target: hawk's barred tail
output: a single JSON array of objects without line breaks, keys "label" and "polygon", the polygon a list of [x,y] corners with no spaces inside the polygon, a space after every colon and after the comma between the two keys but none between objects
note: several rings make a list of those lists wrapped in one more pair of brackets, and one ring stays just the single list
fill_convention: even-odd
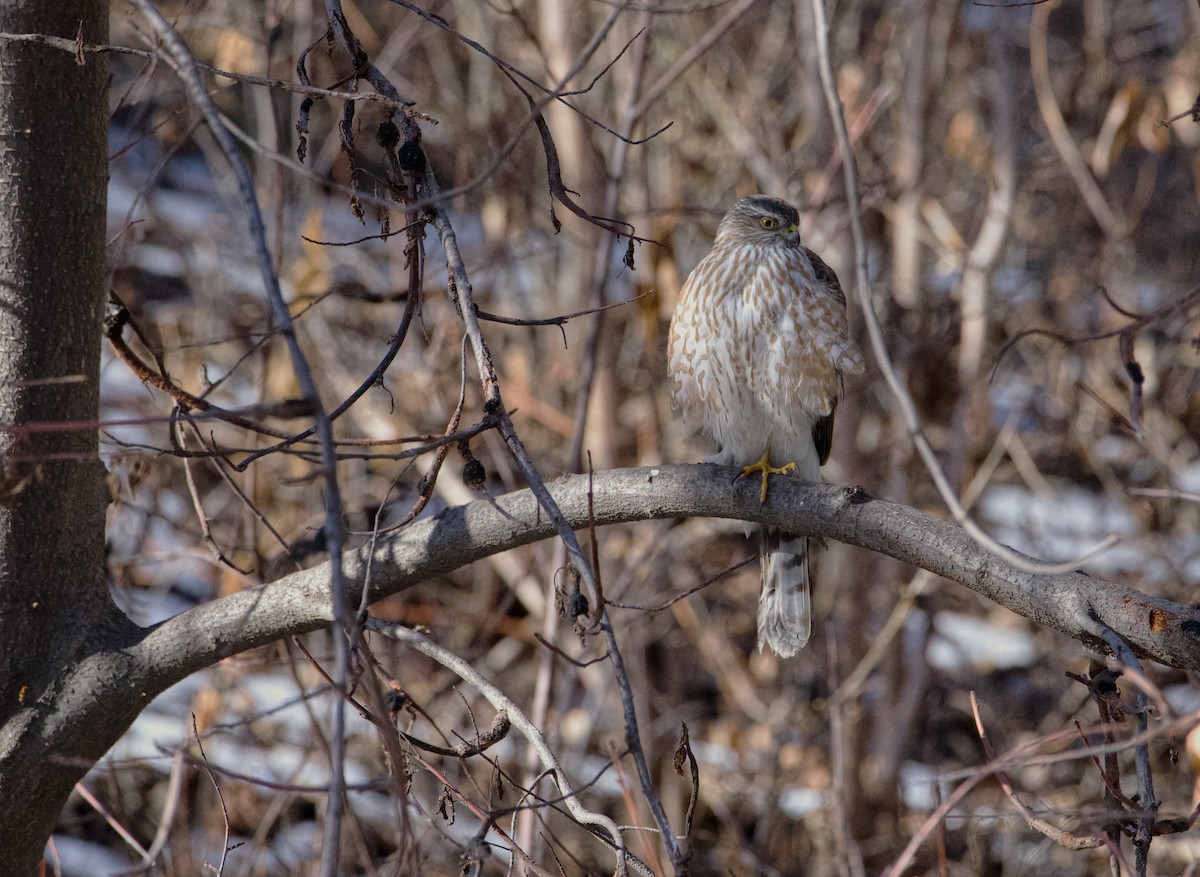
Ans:
[{"label": "hawk's barred tail", "polygon": [[789,535],[773,528],[763,528],[760,553],[762,581],[758,614],[758,647],[761,652],[765,643],[778,655],[785,658],[795,655],[807,642],[811,635],[812,614],[809,566],[809,538]]}]

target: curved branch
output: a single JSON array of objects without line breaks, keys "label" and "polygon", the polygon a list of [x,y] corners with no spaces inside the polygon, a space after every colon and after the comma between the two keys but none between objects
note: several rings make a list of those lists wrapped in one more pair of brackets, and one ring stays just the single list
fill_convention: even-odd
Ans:
[{"label": "curved branch", "polygon": [[[594,473],[594,520],[597,525],[652,519],[699,516],[740,519],[773,525],[789,532],[819,536],[883,553],[961,584],[1035,622],[1058,630],[1103,653],[1111,649],[1096,634],[1097,622],[1113,630],[1140,655],[1174,667],[1200,670],[1200,610],[1077,573],[1037,574],[1010,564],[983,548],[961,528],[907,507],[875,498],[858,489],[808,483],[788,477],[774,480],[768,503],[760,506],[758,487],[743,480],[730,484],[737,470],[711,465],[677,465],[613,470]],[[142,685],[156,690],[219,659],[288,635],[319,629],[330,622],[329,569],[326,564],[189,610],[150,629],[125,653],[139,670],[134,673]],[[372,551],[362,548],[343,555],[345,574],[352,587],[358,587],[370,563],[369,597],[373,601],[496,553],[554,536],[556,530],[530,490],[524,490],[450,509],[376,542]],[[568,523],[577,529],[588,526],[588,476],[568,476],[546,485]]]},{"label": "curved branch", "polygon": [[[1116,635],[1137,654],[1177,668],[1200,670],[1200,610],[1076,573],[1040,574],[1009,564],[985,549],[959,527],[904,506],[871,497],[861,490],[781,478],[773,482],[768,504],[760,504],[758,483],[733,479],[739,470],[707,464],[609,470],[593,474],[593,518],[597,525],[663,518],[708,516],[766,523],[797,534],[821,536],[886,554],[959,583],[1033,621],[1060,630],[1099,652],[1113,651],[1102,637]],[[151,628],[139,629],[123,615],[97,616],[92,625],[92,648],[74,664],[0,735],[0,763],[28,764],[52,757],[92,762],[104,753],[155,695],[192,673],[225,658],[288,636],[328,627],[333,617],[329,563],[196,607]],[[531,490],[524,490],[450,509],[342,556],[347,587],[359,587],[370,568],[369,600],[376,600],[496,553],[555,536],[557,531]],[[546,486],[568,525],[580,529],[589,525],[588,476],[568,476]]]}]

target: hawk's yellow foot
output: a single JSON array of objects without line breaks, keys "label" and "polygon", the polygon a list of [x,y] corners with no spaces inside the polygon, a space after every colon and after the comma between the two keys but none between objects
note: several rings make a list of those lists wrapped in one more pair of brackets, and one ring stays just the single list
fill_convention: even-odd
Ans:
[{"label": "hawk's yellow foot", "polygon": [[794,462],[790,462],[781,467],[772,467],[769,463],[769,450],[765,450],[757,463],[744,467],[738,477],[744,477],[756,472],[762,472],[762,482],[760,498],[760,502],[765,503],[768,487],[768,475],[773,474],[787,474],[795,471],[797,467]]}]

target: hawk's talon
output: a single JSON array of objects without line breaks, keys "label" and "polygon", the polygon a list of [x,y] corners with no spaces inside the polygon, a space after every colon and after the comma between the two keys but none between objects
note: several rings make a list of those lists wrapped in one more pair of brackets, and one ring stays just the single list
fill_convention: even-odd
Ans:
[{"label": "hawk's talon", "polygon": [[760,502],[765,504],[768,487],[768,475],[773,474],[788,474],[797,470],[795,462],[789,462],[781,467],[772,467],[769,463],[768,450],[764,450],[763,454],[757,463],[744,467],[737,477],[741,478],[756,472],[762,472],[762,484],[760,496]]}]

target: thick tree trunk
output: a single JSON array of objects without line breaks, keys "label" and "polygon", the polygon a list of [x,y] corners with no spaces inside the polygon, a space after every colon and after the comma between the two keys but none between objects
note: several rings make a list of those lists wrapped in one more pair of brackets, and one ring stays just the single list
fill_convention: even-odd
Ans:
[{"label": "thick tree trunk", "polygon": [[[98,362],[105,273],[107,75],[103,57],[89,54],[81,65],[66,51],[0,39],[0,337],[0,631],[0,843],[0,870],[9,875],[35,874],[45,842],[70,791],[96,754],[44,747],[42,760],[29,760],[31,738],[54,739],[44,730],[63,694],[65,674],[83,660],[96,633],[122,623],[108,598],[103,569],[105,508],[104,471],[97,454]],[[44,33],[97,44],[107,42],[108,4],[105,0],[11,0],[0,5],[0,33]]]}]

